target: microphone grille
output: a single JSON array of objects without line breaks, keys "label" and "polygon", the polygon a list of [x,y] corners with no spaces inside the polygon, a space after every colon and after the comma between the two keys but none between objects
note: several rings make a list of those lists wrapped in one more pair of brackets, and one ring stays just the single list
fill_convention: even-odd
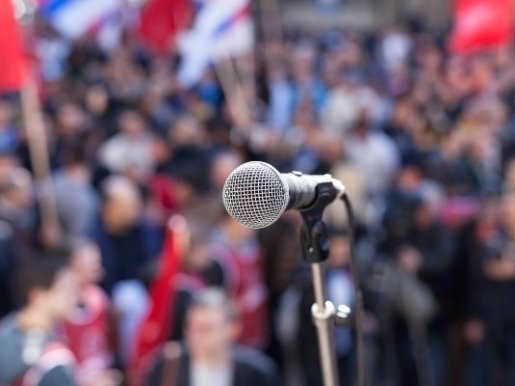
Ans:
[{"label": "microphone grille", "polygon": [[289,194],[288,185],[282,175],[272,166],[264,162],[252,161],[241,165],[234,170],[229,176],[224,184],[223,193],[223,203],[229,215],[245,226],[249,228],[257,229],[266,227],[274,223],[281,215],[285,211],[289,201]]}]

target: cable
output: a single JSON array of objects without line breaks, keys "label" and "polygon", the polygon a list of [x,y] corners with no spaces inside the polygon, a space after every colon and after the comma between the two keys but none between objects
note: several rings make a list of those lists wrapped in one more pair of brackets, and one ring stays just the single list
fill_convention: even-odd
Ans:
[{"label": "cable", "polygon": [[341,197],[347,213],[349,229],[349,248],[351,272],[353,279],[353,286],[356,304],[356,315],[355,319],[356,323],[357,349],[357,386],[365,386],[365,353],[363,327],[363,316],[364,310],[362,293],[360,288],[356,257],[355,256],[355,221],[353,208],[348,196],[346,193]]}]

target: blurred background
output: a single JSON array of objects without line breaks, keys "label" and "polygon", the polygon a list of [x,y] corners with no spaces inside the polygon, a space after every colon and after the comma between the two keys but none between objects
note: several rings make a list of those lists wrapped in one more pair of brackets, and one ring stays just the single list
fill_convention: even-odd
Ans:
[{"label": "blurred background", "polygon": [[[367,386],[515,386],[515,61],[512,0],[99,0],[0,0],[0,353],[0,385],[85,386],[138,385],[248,386],[257,385],[322,386],[316,335],[310,312],[313,296],[309,266],[302,258],[299,242],[300,217],[288,211],[276,224],[258,231],[246,229],[226,215],[220,195],[226,178],[236,166],[251,159],[269,162],[282,172],[330,173],[345,184],[357,215],[356,255],[359,279],[349,273],[349,229],[342,205],[335,203],[325,211],[332,248],[326,265],[327,293],[332,302],[355,307],[353,281],[359,280],[363,294]],[[341,385],[356,385],[355,324],[334,331]]]}]

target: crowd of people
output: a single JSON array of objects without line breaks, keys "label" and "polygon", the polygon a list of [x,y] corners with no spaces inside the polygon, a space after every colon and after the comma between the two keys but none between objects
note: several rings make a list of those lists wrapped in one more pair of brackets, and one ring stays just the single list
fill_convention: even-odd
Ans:
[{"label": "crowd of people", "polygon": [[[303,259],[298,239],[300,218],[289,211],[274,225],[258,231],[246,229],[226,214],[220,194],[229,172],[246,160],[264,160],[284,172],[296,170],[312,174],[330,173],[345,184],[356,213],[356,260],[364,299],[365,367],[370,386],[515,385],[515,161],[515,55],[510,47],[463,57],[448,52],[445,34],[434,33],[419,19],[373,32],[341,30],[287,30],[283,40],[258,40],[255,52],[220,70],[238,71],[239,83],[220,82],[221,72],[211,67],[193,89],[183,90],[177,81],[178,54],[154,55],[127,32],[120,47],[105,53],[91,37],[69,42],[39,20],[31,43],[37,60],[51,177],[38,181],[17,94],[0,98],[0,318],[0,385],[69,385],[104,386],[135,383],[131,370],[140,327],[152,305],[148,292],[158,273],[171,217],[182,216],[187,230],[179,270],[173,281],[167,344],[161,346],[139,382],[144,385],[322,385],[315,330],[310,313],[313,296],[309,265]],[[338,202],[325,211],[332,246],[326,270],[328,296],[334,303],[356,306],[349,266],[349,228]],[[334,331],[341,383],[351,385],[356,377],[355,325]],[[49,228],[44,206],[54,201],[58,222]]]}]

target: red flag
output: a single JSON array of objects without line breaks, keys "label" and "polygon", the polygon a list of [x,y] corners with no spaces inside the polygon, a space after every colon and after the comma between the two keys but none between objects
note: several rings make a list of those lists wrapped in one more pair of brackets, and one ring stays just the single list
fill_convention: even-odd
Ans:
[{"label": "red flag", "polygon": [[513,34],[513,15],[512,0],[456,0],[454,14],[455,21],[453,31],[449,41],[451,50],[454,52],[462,54],[472,53],[480,50],[506,46],[511,43]]},{"label": "red flag", "polygon": [[193,13],[193,9],[189,0],[149,0],[142,12],[140,26],[140,35],[143,41],[149,45],[151,49],[157,53],[168,53],[173,42],[177,34],[189,25]]},{"label": "red flag", "polygon": [[169,222],[159,268],[158,275],[150,289],[151,305],[150,310],[140,328],[139,335],[136,342],[134,357],[131,362],[131,385],[142,385],[157,350],[166,340],[172,328],[171,307],[174,301],[175,295],[173,288],[174,279],[180,267],[180,260],[184,249],[186,226],[185,220],[179,216],[173,216]]},{"label": "red flag", "polygon": [[21,38],[19,28],[14,16],[14,12],[12,0],[0,0],[0,47],[1,51],[0,70],[0,93],[19,90],[22,86],[24,61]]}]

